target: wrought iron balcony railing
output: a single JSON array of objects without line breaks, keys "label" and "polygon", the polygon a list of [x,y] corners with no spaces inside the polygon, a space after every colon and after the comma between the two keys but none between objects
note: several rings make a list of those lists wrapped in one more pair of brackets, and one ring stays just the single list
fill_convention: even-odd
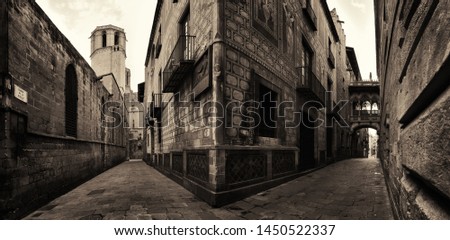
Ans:
[{"label": "wrought iron balcony railing", "polygon": [[309,21],[311,26],[314,31],[317,31],[317,18],[313,9],[310,1],[306,1],[306,5],[303,9],[303,12],[305,16],[306,16]]},{"label": "wrought iron balcony railing", "polygon": [[161,119],[162,107],[163,109],[162,100],[162,94],[157,94],[153,93],[152,96],[152,101],[150,105],[149,114],[150,117],[153,118],[157,119]]},{"label": "wrought iron balcony railing", "polygon": [[314,71],[308,70],[304,70],[300,69],[300,78],[298,83],[297,84],[297,90],[302,93],[305,98],[312,103],[315,102],[319,102],[321,106],[324,106],[325,102],[325,98],[326,90],[323,86],[320,81],[313,72]]},{"label": "wrought iron balcony railing", "polygon": [[154,107],[157,108],[162,108],[162,95],[164,94],[158,93],[153,93],[152,96],[152,102],[154,103]]},{"label": "wrought iron balcony railing", "polygon": [[194,66],[195,58],[195,36],[189,36],[183,35],[179,37],[179,38],[164,70],[163,77],[163,92],[166,93],[175,92],[181,83],[186,77],[186,75],[192,71]]}]

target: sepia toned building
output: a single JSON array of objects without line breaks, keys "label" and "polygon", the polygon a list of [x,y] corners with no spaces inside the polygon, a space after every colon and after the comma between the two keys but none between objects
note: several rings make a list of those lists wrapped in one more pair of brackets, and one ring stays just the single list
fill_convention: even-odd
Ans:
[{"label": "sepia toned building", "polygon": [[[38,5],[32,0],[8,0],[0,2],[0,181],[0,219],[18,218],[102,172],[126,160],[126,131],[122,126],[125,118],[115,122],[110,120],[120,118],[114,113],[127,111],[123,108],[123,92],[120,80],[123,76],[116,76],[114,71],[104,69],[96,73],[77,51],[70,42],[58,29]],[[112,50],[117,46],[109,37],[104,45],[98,45],[93,41],[94,56],[101,51]],[[119,31],[121,35],[119,47],[125,45],[123,31]]]},{"label": "sepia toned building", "polygon": [[382,112],[379,150],[393,207],[397,218],[404,219],[450,219],[450,154],[449,150],[450,136],[450,91],[449,87],[450,67],[450,16],[449,11],[450,1],[397,1],[374,1],[375,5],[377,48],[377,64],[381,85],[381,106]]},{"label": "sepia toned building", "polygon": [[343,27],[335,10],[330,11],[325,0],[279,1],[245,0],[193,0],[165,1],[159,0],[157,6],[146,58],[146,83],[142,87],[143,101],[146,108],[147,131],[144,135],[147,162],[213,206],[218,206],[293,179],[303,172],[320,167],[350,155],[353,133],[346,120],[351,114],[351,106],[339,101],[349,99],[349,83],[361,79],[356,59],[346,53],[355,51],[346,47]]},{"label": "sepia toned building", "polygon": [[138,98],[138,93],[131,92],[125,93],[124,98],[125,102],[125,106],[128,110],[128,159],[143,159],[144,155],[144,150],[143,152],[144,144],[143,140],[144,128],[145,125],[144,120],[144,109]]}]

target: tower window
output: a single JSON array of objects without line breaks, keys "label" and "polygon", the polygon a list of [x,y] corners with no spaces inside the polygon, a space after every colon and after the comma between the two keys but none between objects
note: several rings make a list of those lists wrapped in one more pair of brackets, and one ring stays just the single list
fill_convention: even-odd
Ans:
[{"label": "tower window", "polygon": [[76,72],[74,67],[71,63],[66,69],[65,88],[65,124],[66,136],[77,137],[77,113],[78,89]]},{"label": "tower window", "polygon": [[119,33],[117,32],[115,32],[114,37],[114,45],[119,45]]},{"label": "tower window", "polygon": [[106,47],[107,45],[107,36],[106,31],[103,31],[102,34],[102,47]]},{"label": "tower window", "polygon": [[130,84],[130,73],[128,70],[126,73],[126,86],[129,86]]}]

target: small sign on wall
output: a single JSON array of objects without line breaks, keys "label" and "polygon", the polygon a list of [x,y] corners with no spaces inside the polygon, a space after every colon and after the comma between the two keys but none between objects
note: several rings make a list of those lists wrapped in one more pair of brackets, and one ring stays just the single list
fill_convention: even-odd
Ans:
[{"label": "small sign on wall", "polygon": [[28,103],[28,95],[27,91],[26,91],[18,86],[16,84],[14,87],[14,94],[15,98],[19,99],[20,100],[25,103]]}]

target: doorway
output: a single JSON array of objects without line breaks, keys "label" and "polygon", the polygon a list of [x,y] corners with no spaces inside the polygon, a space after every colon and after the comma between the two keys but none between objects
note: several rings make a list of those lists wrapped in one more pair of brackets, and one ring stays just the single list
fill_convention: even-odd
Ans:
[{"label": "doorway", "polygon": [[300,125],[300,139],[299,143],[300,153],[299,166],[300,170],[306,170],[314,168],[316,164],[315,163],[314,152],[315,154],[315,127],[314,123],[308,114],[303,112],[302,115],[302,121]]}]

